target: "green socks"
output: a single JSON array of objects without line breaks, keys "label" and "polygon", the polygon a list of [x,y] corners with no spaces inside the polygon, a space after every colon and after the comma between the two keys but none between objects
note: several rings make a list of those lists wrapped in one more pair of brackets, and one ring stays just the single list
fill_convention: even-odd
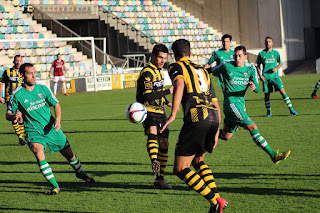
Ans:
[{"label": "green socks", "polygon": [[250,133],[252,138],[255,143],[267,153],[268,153],[271,158],[273,159],[275,155],[275,153],[264,138],[261,135],[258,129],[254,129],[256,130],[250,131]]},{"label": "green socks", "polygon": [[58,183],[56,181],[51,168],[47,161],[45,160],[41,160],[43,161],[38,161],[39,166],[40,170],[43,175],[47,180],[54,188],[59,187]]}]

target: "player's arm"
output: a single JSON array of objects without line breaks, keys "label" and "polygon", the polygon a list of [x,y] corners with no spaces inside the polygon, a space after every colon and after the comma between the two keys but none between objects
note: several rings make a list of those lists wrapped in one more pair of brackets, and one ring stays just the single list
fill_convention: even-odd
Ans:
[{"label": "player's arm", "polygon": [[[220,107],[218,101],[218,99],[217,98],[213,98],[212,100],[213,104],[216,108],[218,113],[219,124],[218,127],[220,127],[221,119],[221,112]],[[220,132],[220,128],[218,128],[218,129],[215,136],[215,143],[213,148],[215,148],[217,145]]]},{"label": "player's arm", "polygon": [[278,66],[271,70],[274,72],[277,72],[282,66],[283,65],[282,60],[279,53],[277,51],[276,59],[278,63]]},{"label": "player's arm", "polygon": [[260,80],[263,82],[265,81],[265,78],[262,74],[262,70],[260,68],[261,62],[262,64],[262,59],[260,53],[259,53],[255,63],[255,65],[257,72],[258,75]]},{"label": "player's arm", "polygon": [[281,64],[277,64],[279,65],[271,70],[274,72],[276,72],[282,67],[283,63],[279,63]]},{"label": "player's arm", "polygon": [[207,68],[207,72],[210,74],[212,74],[217,77],[221,74],[219,73],[222,73],[225,69],[225,63],[222,63],[216,66],[212,67],[211,66],[208,70]]},{"label": "player's arm", "polygon": [[5,98],[2,98],[1,96],[3,88],[3,84],[7,82],[8,82],[9,78],[8,79],[7,71],[5,71],[2,76],[0,83],[0,102],[3,104],[5,104]]},{"label": "player's arm", "polygon": [[59,103],[57,103],[54,107],[56,120],[55,122],[54,129],[55,127],[56,131],[60,131],[59,130],[61,127],[61,117],[62,113],[61,111],[61,107]]},{"label": "player's arm", "polygon": [[1,104],[5,104],[5,99],[1,97],[2,92],[3,88],[3,84],[4,83],[0,82],[0,102]]},{"label": "player's arm", "polygon": [[173,90],[173,88],[172,86],[168,89],[161,91],[153,91],[153,84],[152,79],[153,81],[153,76],[149,71],[145,71],[142,75],[141,77],[144,83],[144,86],[145,90],[143,94],[146,101],[152,101],[158,99],[160,99],[165,96],[169,94],[172,94]]},{"label": "player's arm", "polygon": [[18,105],[15,101],[14,96],[12,96],[11,95],[10,100],[8,104],[6,115],[6,119],[9,121],[13,121],[22,120],[22,114],[18,109]]},{"label": "player's arm", "polygon": [[64,72],[65,76],[67,72],[66,66],[64,65],[63,65]]},{"label": "player's arm", "polygon": [[249,86],[251,87],[251,91],[255,91],[253,92],[257,93],[261,90],[260,89],[259,83],[257,75],[257,71],[254,66],[251,66],[252,72],[252,74],[248,83],[248,87]]},{"label": "player's arm", "polygon": [[184,89],[184,79],[181,77],[177,77],[173,84],[174,86],[173,96],[172,107],[172,111],[170,116],[162,128],[161,127],[160,133],[162,133],[168,125],[174,121],[179,110],[179,106],[182,100]]},{"label": "player's arm", "polygon": [[216,60],[216,56],[215,51],[214,51],[211,56],[207,63],[206,65],[205,63],[204,69],[207,69],[211,67],[212,63]]}]

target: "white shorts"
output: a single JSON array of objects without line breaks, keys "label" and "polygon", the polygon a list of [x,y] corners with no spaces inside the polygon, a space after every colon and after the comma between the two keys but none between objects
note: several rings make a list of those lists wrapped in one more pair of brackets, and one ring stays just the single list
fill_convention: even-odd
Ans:
[{"label": "white shorts", "polygon": [[64,75],[62,76],[54,76],[53,79],[54,82],[63,81],[65,81],[65,76]]}]

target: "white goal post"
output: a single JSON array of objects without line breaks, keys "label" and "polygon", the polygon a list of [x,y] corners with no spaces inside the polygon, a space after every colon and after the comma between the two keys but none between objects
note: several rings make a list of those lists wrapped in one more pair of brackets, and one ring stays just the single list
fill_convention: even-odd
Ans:
[{"label": "white goal post", "polygon": [[21,42],[35,42],[54,41],[90,41],[91,43],[92,61],[93,70],[94,80],[94,91],[97,91],[97,79],[96,77],[97,73],[96,66],[95,47],[94,40],[96,39],[93,37],[61,37],[57,38],[49,38],[31,39],[0,39],[0,43],[4,43]]}]

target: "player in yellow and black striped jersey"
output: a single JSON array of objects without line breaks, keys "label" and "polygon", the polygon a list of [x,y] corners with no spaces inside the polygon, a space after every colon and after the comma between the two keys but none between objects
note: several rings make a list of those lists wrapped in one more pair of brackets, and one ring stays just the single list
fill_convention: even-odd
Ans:
[{"label": "player in yellow and black striped jersey", "polygon": [[[174,173],[188,185],[208,200],[211,205],[209,212],[222,212],[227,203],[225,199],[221,198],[217,190],[212,171],[204,162],[204,156],[207,151],[211,153],[218,140],[220,117],[220,108],[208,72],[200,66],[193,63],[190,58],[190,42],[184,39],[179,39],[173,43],[172,48],[176,62],[169,66],[169,75],[173,83],[174,87],[172,107],[172,112],[168,120],[161,129],[160,132],[164,130],[168,124],[174,121],[181,102],[184,113],[184,123],[179,136],[175,151],[174,169]],[[189,170],[191,163],[197,172]]]},{"label": "player in yellow and black striped jersey", "polygon": [[[20,76],[19,69],[22,64],[23,63],[22,58],[19,54],[14,57],[14,62],[13,60],[14,65],[13,67],[6,70],[3,74],[0,83],[0,94],[2,93],[2,89],[3,85],[1,84],[5,84],[5,96],[3,99],[0,95],[0,101],[2,104],[9,103],[10,97],[13,91],[23,83],[23,79]],[[25,141],[23,139],[24,133],[24,129],[23,120],[21,119],[22,120],[12,122],[12,125],[19,139],[19,144],[21,145],[25,145]]]},{"label": "player in yellow and black striped jersey", "polygon": [[172,85],[169,89],[165,89],[164,80],[164,76],[162,72],[162,69],[167,59],[168,54],[168,50],[166,46],[162,44],[158,44],[154,46],[152,53],[151,61],[143,68],[137,81],[137,89],[136,100],[141,103],[144,104],[147,110],[147,118],[143,123],[147,137],[147,149],[152,165],[152,169],[156,177],[154,184],[155,187],[165,189],[173,188],[164,181],[164,172],[167,164],[168,156],[168,145],[169,127],[163,133],[159,134],[160,127],[167,121],[165,110],[165,104],[172,106],[165,97],[173,91]]}]

